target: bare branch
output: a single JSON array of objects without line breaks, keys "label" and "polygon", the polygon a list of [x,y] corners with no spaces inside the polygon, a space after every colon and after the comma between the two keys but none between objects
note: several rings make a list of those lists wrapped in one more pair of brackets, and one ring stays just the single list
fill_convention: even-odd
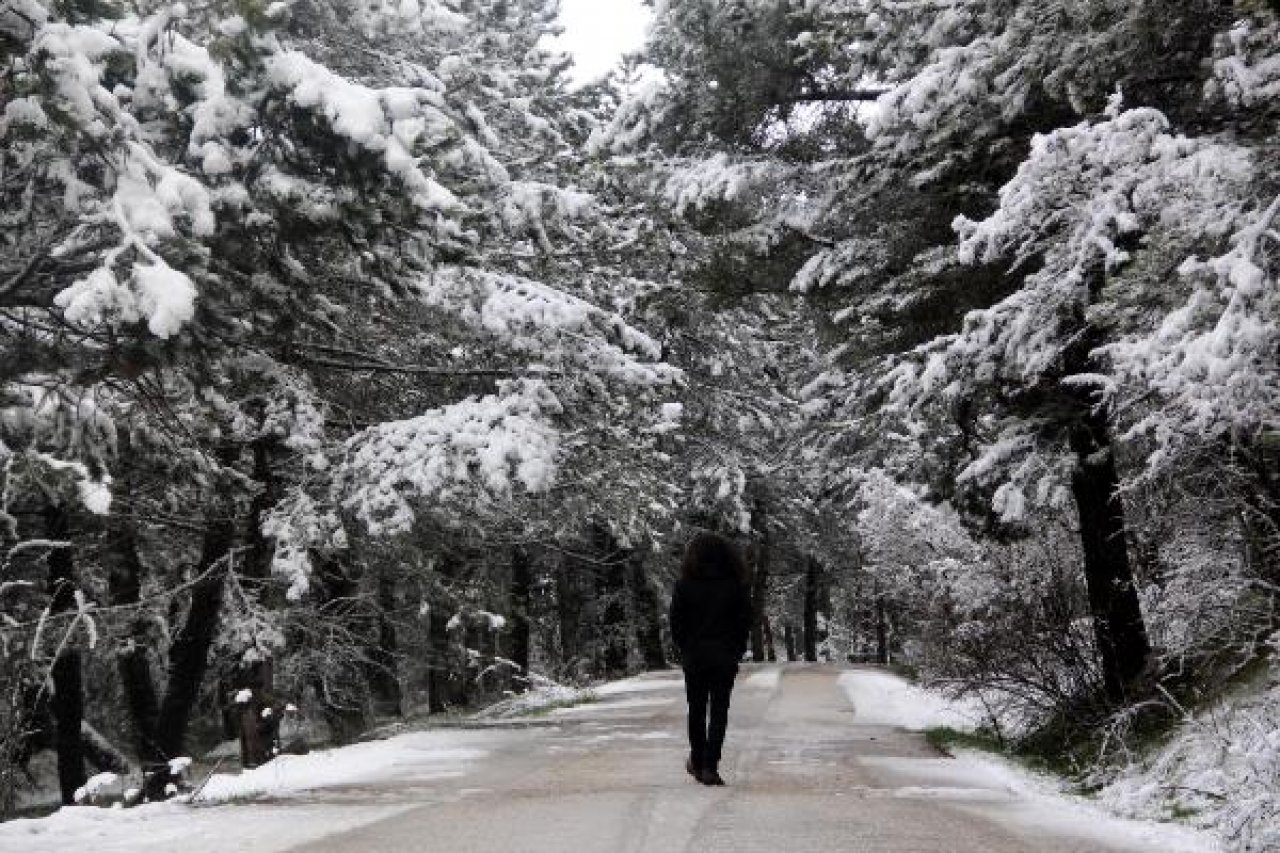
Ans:
[{"label": "bare branch", "polygon": [[[313,356],[303,356],[303,362],[315,366],[344,371],[393,373],[439,377],[444,379],[455,378],[491,377],[504,378],[518,378],[524,372],[516,369],[469,369],[415,365],[395,365],[380,361],[370,362],[348,362]],[[544,372],[539,375],[558,375]]]}]

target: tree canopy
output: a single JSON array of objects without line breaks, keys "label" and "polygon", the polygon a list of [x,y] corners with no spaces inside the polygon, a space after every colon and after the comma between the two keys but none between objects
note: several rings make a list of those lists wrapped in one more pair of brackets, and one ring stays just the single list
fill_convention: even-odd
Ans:
[{"label": "tree canopy", "polygon": [[342,740],[382,715],[462,706],[548,678],[582,680],[666,663],[672,651],[660,616],[681,545],[695,528],[731,534],[747,546],[755,619],[752,655],[903,662],[990,702],[995,717],[1076,746],[1105,728],[1246,669],[1273,643],[1280,570],[1280,149],[1280,9],[1262,0],[928,0],[662,0],[643,51],[601,82],[571,89],[568,59],[548,46],[558,27],[556,0],[0,2],[0,419],[0,794],[9,797],[33,751],[57,748],[64,800],[85,782],[85,726],[130,744],[154,799],[165,795],[170,761],[206,745],[211,726],[242,738],[246,765],[271,757],[255,722],[263,709],[294,701]]}]

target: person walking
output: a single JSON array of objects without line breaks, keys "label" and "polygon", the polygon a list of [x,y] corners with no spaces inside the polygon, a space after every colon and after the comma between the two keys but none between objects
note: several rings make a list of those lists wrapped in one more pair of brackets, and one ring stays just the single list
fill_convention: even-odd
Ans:
[{"label": "person walking", "polygon": [[740,661],[746,649],[751,622],[751,608],[744,561],[738,547],[724,537],[710,533],[700,533],[687,544],[679,578],[674,587],[669,616],[673,640],[680,651],[688,705],[688,732],[690,751],[685,770],[704,785],[725,785],[719,769],[732,690]]}]

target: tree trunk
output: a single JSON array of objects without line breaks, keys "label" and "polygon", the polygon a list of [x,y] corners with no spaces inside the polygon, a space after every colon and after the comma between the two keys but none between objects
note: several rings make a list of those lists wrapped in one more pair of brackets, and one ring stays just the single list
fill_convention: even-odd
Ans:
[{"label": "tree trunk", "polygon": [[320,710],[333,742],[340,745],[352,742],[364,728],[365,716],[363,709],[332,700],[327,694],[326,686],[322,678],[317,677],[312,680],[312,687],[320,701]]},{"label": "tree trunk", "polygon": [[251,445],[253,464],[252,478],[259,488],[251,500],[247,529],[247,548],[240,573],[244,577],[260,580],[269,577],[275,551],[275,543],[263,533],[263,523],[266,516],[279,500],[279,484],[272,467],[273,452],[279,440],[273,437],[256,439]]},{"label": "tree trunk", "polygon": [[752,505],[751,529],[752,533],[752,543],[748,550],[749,588],[752,611],[752,625],[750,633],[750,645],[753,662],[762,662],[767,658],[776,659],[776,653],[773,649],[772,629],[768,621],[767,610],[770,567],[770,537],[766,502],[757,489]]},{"label": "tree trunk", "polygon": [[[263,697],[262,692],[251,687],[240,687],[237,691],[237,697],[234,703],[238,735],[240,742],[242,767],[248,769],[260,766],[270,760],[269,744],[264,736],[263,713],[269,706]],[[251,693],[250,697],[241,701],[239,697],[239,691],[248,689]],[[270,668],[270,662],[263,662],[264,666],[252,668],[260,673]]]},{"label": "tree trunk", "polygon": [[503,657],[501,640],[503,635],[501,630],[492,625],[487,625],[482,628],[483,655],[488,674],[482,683],[482,691],[485,695],[494,696],[500,695],[507,688],[508,682],[505,668],[498,664],[499,659]]},{"label": "tree trunk", "polygon": [[54,687],[54,694],[50,706],[56,722],[56,745],[58,774],[62,801],[65,806],[75,804],[74,792],[86,783],[87,778],[84,763],[84,750],[81,726],[83,722],[84,702],[80,651],[68,647],[57,657],[52,668],[51,677]]},{"label": "tree trunk", "polygon": [[518,546],[513,549],[511,564],[510,608],[511,620],[509,658],[519,669],[516,679],[517,690],[522,691],[529,688],[528,680],[530,665],[531,629],[530,616],[532,604],[531,597],[533,582],[531,559],[527,549]]},{"label": "tree trunk", "polygon": [[[144,767],[162,762],[164,758],[155,740],[159,711],[159,701],[153,664],[152,648],[158,639],[149,615],[138,609],[129,620],[126,637],[116,653],[116,666],[131,724],[135,750]],[[114,606],[136,605],[139,601],[144,568],[139,555],[135,532],[128,522],[122,521],[113,526],[111,543],[112,561],[108,576],[108,598]],[[131,483],[126,479],[120,484],[127,491]]]},{"label": "tree trunk", "polygon": [[595,567],[597,608],[596,613],[597,635],[599,639],[599,674],[608,679],[625,674],[628,668],[626,593],[626,580],[627,564],[613,537],[604,523],[593,523],[592,540],[594,555],[599,561]]},{"label": "tree trunk", "polygon": [[378,635],[376,646],[370,650],[370,663],[367,673],[375,714],[400,716],[403,712],[402,692],[400,682],[398,644],[395,626],[390,617],[396,608],[395,591],[395,581],[386,567],[379,570],[375,580],[376,584]]},{"label": "tree trunk", "polygon": [[[201,554],[195,573],[199,579],[192,585],[187,616],[175,635],[170,648],[166,691],[158,713],[155,741],[161,757],[166,760],[183,756],[185,752],[185,740],[191,713],[198,699],[208,662],[208,652],[214,640],[221,612],[225,566],[214,566],[226,557],[234,542],[234,529],[231,501],[225,500],[214,510],[222,514],[211,522],[204,535]],[[155,795],[157,785],[161,795],[168,776],[163,783],[151,779],[147,797]]]},{"label": "tree trunk", "polygon": [[443,605],[433,605],[429,614],[428,631],[428,646],[429,664],[427,676],[428,702],[428,713],[444,713],[447,709],[446,697],[448,672],[447,663],[449,652],[449,642],[447,628],[447,616]]},{"label": "tree trunk", "polygon": [[[228,717],[235,722],[235,731],[241,742],[241,760],[244,767],[256,767],[270,760],[271,739],[264,734],[272,728],[272,719],[262,717],[274,703],[274,663],[270,658],[237,664],[232,674],[230,690],[222,691],[219,700],[224,709],[224,720]],[[262,532],[266,515],[279,499],[278,483],[271,466],[273,451],[279,440],[273,437],[255,439],[251,445],[253,464],[252,476],[259,489],[252,498],[245,532],[247,548],[237,574],[250,582],[249,587],[263,605],[269,588],[264,582],[270,575],[276,544]],[[251,697],[246,701],[227,706],[232,697],[247,689]]]},{"label": "tree trunk", "polygon": [[1092,413],[1071,431],[1070,442],[1078,464],[1072,484],[1078,513],[1085,574],[1106,695],[1114,702],[1123,702],[1134,682],[1145,671],[1150,651],[1136,586],[1128,558],[1124,508],[1118,492],[1119,483],[1105,416]]},{"label": "tree trunk", "polygon": [[[1248,466],[1253,482],[1248,485],[1240,520],[1245,546],[1245,558],[1253,575],[1273,585],[1280,585],[1280,448],[1273,437],[1270,443],[1264,441],[1255,449],[1253,462]],[[1272,621],[1280,618],[1279,613]]]},{"label": "tree trunk", "polygon": [[150,649],[138,642],[138,632],[134,629],[127,648],[117,656],[117,666],[133,729],[135,746],[139,759],[146,764],[163,759],[154,738],[159,715],[159,699],[155,685]]},{"label": "tree trunk", "polygon": [[644,561],[639,554],[632,554],[629,562],[631,570],[631,585],[636,622],[636,640],[646,670],[664,669],[668,665],[662,640],[661,617],[661,608],[657,590],[645,569]]},{"label": "tree trunk", "polygon": [[766,660],[767,593],[769,576],[768,551],[768,544],[763,539],[754,544],[752,551],[751,601],[753,618],[750,639],[753,660],[759,662]]},{"label": "tree trunk", "polygon": [[[55,738],[60,791],[63,805],[75,804],[74,794],[87,780],[81,731],[84,713],[81,653],[71,638],[67,638],[54,660],[51,671],[53,693],[49,706],[55,721]],[[51,599],[49,608],[52,614],[68,613],[76,609],[75,593],[76,589],[73,552],[70,547],[53,548],[48,555],[48,587]],[[69,513],[64,505],[48,506],[44,512],[46,535],[50,540],[67,541],[69,534]]]},{"label": "tree trunk", "polygon": [[472,666],[479,673],[481,664],[478,659],[472,657],[470,652],[480,653],[483,646],[480,633],[468,619],[457,634],[458,642],[454,655],[451,659],[456,663],[450,674],[449,684],[450,690],[450,700],[455,707],[465,708],[471,705],[476,694],[477,681],[472,677]]},{"label": "tree trunk", "polygon": [[877,651],[876,656],[877,663],[886,667],[890,662],[889,629],[889,623],[885,598],[878,577],[874,581],[873,590],[875,610],[875,626]]},{"label": "tree trunk", "polygon": [[446,555],[437,564],[438,579],[434,596],[430,602],[427,634],[429,663],[427,676],[429,713],[445,713],[451,704],[451,666],[452,656],[448,624],[455,603],[447,595],[445,583],[453,577],[454,567],[450,557]]},{"label": "tree trunk", "polygon": [[[341,689],[354,680],[344,667],[332,672],[315,673],[309,681],[320,705],[321,713],[333,739],[339,743],[349,742],[362,730],[365,720],[364,707],[347,695],[352,691]],[[348,624],[352,621],[350,602],[358,598],[358,584],[347,561],[334,554],[316,554],[315,564],[315,585],[318,609],[329,619]]]},{"label": "tree trunk", "polygon": [[578,665],[582,652],[582,614],[584,602],[581,590],[578,567],[572,559],[566,558],[561,562],[556,575],[556,601],[559,626],[560,666],[562,672],[574,678],[579,677]]},{"label": "tree trunk", "polygon": [[795,662],[797,659],[796,651],[795,632],[793,626],[789,624],[784,624],[784,642],[786,658],[787,662]]},{"label": "tree trunk", "polygon": [[818,562],[810,556],[806,561],[804,580],[804,588],[802,634],[803,654],[806,661],[817,662],[818,630],[818,611],[819,591]]}]

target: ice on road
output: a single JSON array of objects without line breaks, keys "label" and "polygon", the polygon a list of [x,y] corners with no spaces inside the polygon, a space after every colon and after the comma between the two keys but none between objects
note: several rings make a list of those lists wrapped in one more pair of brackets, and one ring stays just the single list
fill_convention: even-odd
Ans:
[{"label": "ice on road", "polygon": [[705,789],[684,774],[684,690],[678,673],[657,673],[596,688],[589,704],[548,711],[533,727],[429,731],[273,763],[255,771],[210,782],[215,805],[162,804],[127,810],[67,808],[48,818],[0,823],[0,851],[124,853],[239,851],[333,853],[440,850],[452,853],[641,853],[752,853],[858,851],[889,853],[1201,853],[1218,849],[1207,835],[1179,827],[1120,820],[1008,765],[978,755],[943,756],[912,728],[962,722],[964,711],[881,671],[820,666],[746,667],[735,692],[723,772],[730,786]]}]

